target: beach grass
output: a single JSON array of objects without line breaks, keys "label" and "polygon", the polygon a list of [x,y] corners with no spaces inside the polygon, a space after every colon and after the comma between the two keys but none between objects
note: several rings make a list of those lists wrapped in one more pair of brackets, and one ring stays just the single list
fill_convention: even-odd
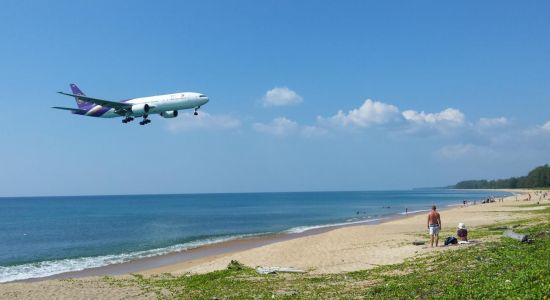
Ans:
[{"label": "beach grass", "polygon": [[[462,246],[453,246],[454,251],[439,251],[407,260],[403,263],[376,267],[372,269],[347,273],[322,275],[302,274],[282,274],[260,275],[252,268],[233,262],[224,270],[204,274],[175,276],[165,274],[147,277],[140,275],[124,278],[106,277],[102,279],[112,285],[139,287],[144,293],[153,295],[160,299],[361,299],[522,299],[550,299],[550,207],[540,210],[535,210],[527,219],[470,229],[472,238],[484,238],[481,244]],[[522,243],[502,236],[505,227],[513,228],[516,232],[528,234],[533,239],[533,243]]]}]

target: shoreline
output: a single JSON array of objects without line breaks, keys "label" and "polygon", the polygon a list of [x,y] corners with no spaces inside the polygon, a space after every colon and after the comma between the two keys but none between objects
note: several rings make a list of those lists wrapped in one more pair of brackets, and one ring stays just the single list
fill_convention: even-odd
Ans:
[{"label": "shoreline", "polygon": [[[425,218],[425,212],[420,212],[415,214],[399,215],[382,221],[377,224],[369,224],[358,226],[345,226],[298,238],[246,250],[207,257],[195,261],[183,262],[163,267],[147,270],[139,273],[145,275],[157,275],[165,273],[170,273],[174,275],[191,274],[201,274],[224,269],[231,260],[236,260],[248,266],[277,266],[292,267],[305,270],[312,274],[328,274],[368,269],[376,266],[397,263],[414,256],[432,251],[442,251],[449,248],[440,247],[431,249],[426,246],[414,246],[409,243],[403,245],[399,239],[412,241],[418,239],[418,234],[422,240],[428,236],[424,228]],[[519,196],[533,191],[525,190],[505,190],[513,195],[504,196],[504,201],[485,204],[479,202],[475,205],[471,204],[464,207],[460,204],[456,205],[449,205],[437,210],[442,214],[443,231],[448,230],[450,223],[455,223],[452,228],[456,232],[456,226],[465,216],[470,226],[476,226],[492,224],[521,217],[515,209],[526,201],[515,201],[515,195]],[[342,256],[350,257],[341,252],[351,250],[354,262],[349,263],[343,259],[339,261],[333,257]],[[487,218],[486,214],[492,214],[496,208],[503,208],[502,214],[497,214],[496,218]],[[361,243],[352,240],[362,239],[366,246],[354,247]],[[474,218],[465,214],[480,213],[481,216]],[[440,246],[445,239],[440,236]],[[367,251],[354,251],[360,248]],[[346,248],[346,243],[353,248]]]},{"label": "shoreline", "polygon": [[[399,218],[405,218],[408,216],[398,214],[394,217],[386,217],[358,222],[342,223],[331,225],[318,225],[323,227],[310,229],[300,232],[284,232],[260,234],[250,237],[238,238],[199,246],[179,251],[171,252],[154,256],[135,259],[130,261],[75,271],[65,272],[47,276],[16,280],[3,283],[14,283],[37,282],[49,280],[87,277],[98,276],[125,275],[133,273],[146,272],[153,269],[162,268],[177,263],[183,263],[210,258],[256,248],[276,243],[324,233],[337,229],[342,228],[358,226],[367,226],[379,224],[387,220],[391,220]],[[409,212],[409,216],[414,214]]]},{"label": "shoreline", "polygon": [[[189,266],[193,266],[209,260],[213,258],[218,258],[234,254],[245,251],[259,248],[273,244],[322,234],[343,228],[369,226],[410,218],[416,215],[424,213],[429,210],[422,210],[418,211],[412,211],[406,214],[404,212],[396,213],[376,219],[367,219],[355,222],[334,224],[319,225],[319,229],[314,226],[310,229],[300,232],[284,232],[260,234],[256,236],[232,239],[227,241],[217,242],[183,250],[148,257],[140,258],[129,261],[75,271],[65,272],[48,276],[22,279],[7,282],[5,283],[26,282],[36,282],[57,279],[78,278],[94,276],[121,275],[136,273],[154,274],[158,270],[164,270],[178,264],[184,264]],[[462,205],[461,203],[452,203],[440,208],[439,211],[444,211],[451,210]],[[502,191],[512,193],[511,197],[518,192],[520,194],[526,191],[520,190],[499,190],[492,191]]]},{"label": "shoreline", "polygon": [[[538,201],[536,196],[530,201],[525,201],[525,194],[518,198],[517,202],[513,194],[498,202],[465,206],[445,206],[441,210],[443,228],[440,237],[441,245],[446,234],[455,235],[457,222],[466,222],[470,238],[479,242],[468,245],[442,246],[434,248],[412,245],[412,241],[428,239],[425,213],[403,216],[376,224],[349,226],[338,228],[330,228],[325,231],[236,251],[212,255],[187,261],[170,264],[163,267],[150,269],[137,273],[135,277],[127,275],[108,277],[95,276],[64,280],[49,278],[30,282],[26,281],[4,283],[0,284],[0,298],[13,299],[30,299],[45,298],[68,299],[114,298],[125,299],[154,299],[162,295],[169,296],[185,287],[181,284],[208,279],[210,288],[213,284],[210,275],[194,277],[193,275],[209,273],[213,271],[226,270],[212,275],[227,274],[228,263],[235,260],[247,267],[265,266],[288,267],[306,270],[306,275],[276,275],[264,277],[251,272],[241,283],[249,285],[246,280],[257,280],[262,277],[269,281],[276,279],[283,283],[290,278],[294,280],[284,285],[294,290],[293,284],[307,282],[308,278],[314,279],[321,278],[328,284],[334,283],[333,278],[339,278],[342,284],[349,284],[362,290],[366,282],[360,278],[350,281],[348,272],[358,271],[363,272],[373,268],[401,263],[409,259],[428,258],[444,251],[458,251],[470,249],[475,252],[478,245],[494,240],[495,236],[483,237],[487,226],[524,220],[520,226],[529,226],[533,211],[549,208],[550,202],[548,198],[542,201],[540,206],[535,205]],[[146,283],[158,282],[158,290],[148,290],[148,285],[141,286],[142,279]],[[164,287],[164,280],[168,283],[177,284],[166,291]],[[224,282],[221,287],[222,295],[225,288],[231,286],[231,282]],[[189,292],[199,292],[190,287]],[[394,277],[402,274],[397,272]]]},{"label": "shoreline", "polygon": [[[148,257],[139,258],[125,262],[96,267],[88,268],[82,270],[65,272],[46,276],[20,279],[0,283],[0,284],[15,283],[23,283],[38,282],[50,280],[90,277],[97,276],[110,276],[127,275],[133,273],[148,273],[149,271],[165,267],[179,263],[191,263],[197,260],[202,260],[252,249],[276,243],[325,233],[336,229],[359,226],[369,226],[406,218],[429,211],[430,210],[419,210],[406,213],[402,212],[374,219],[368,219],[345,223],[341,223],[318,225],[311,226],[313,228],[298,232],[293,232],[285,231],[281,232],[260,234],[248,237],[238,238],[202,245],[195,247]],[[462,205],[458,203],[456,204],[449,204],[442,209],[443,210]]]}]

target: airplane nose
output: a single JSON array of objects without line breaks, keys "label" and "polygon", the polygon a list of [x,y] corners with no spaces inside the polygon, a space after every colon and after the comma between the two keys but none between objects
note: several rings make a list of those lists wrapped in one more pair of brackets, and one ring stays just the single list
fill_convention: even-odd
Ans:
[{"label": "airplane nose", "polygon": [[209,97],[203,94],[200,94],[198,97],[198,101],[199,99],[200,103],[205,104],[209,102]]}]

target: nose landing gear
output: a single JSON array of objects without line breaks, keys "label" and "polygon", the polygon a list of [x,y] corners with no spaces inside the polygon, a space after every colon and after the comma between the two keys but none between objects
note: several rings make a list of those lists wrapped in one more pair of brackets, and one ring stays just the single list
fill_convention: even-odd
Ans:
[{"label": "nose landing gear", "polygon": [[200,106],[199,106],[195,108],[194,111],[194,115],[197,116],[198,114],[198,109],[200,109]]}]

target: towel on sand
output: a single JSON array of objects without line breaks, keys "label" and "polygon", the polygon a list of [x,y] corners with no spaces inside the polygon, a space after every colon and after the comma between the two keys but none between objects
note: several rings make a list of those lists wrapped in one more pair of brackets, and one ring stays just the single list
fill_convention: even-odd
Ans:
[{"label": "towel on sand", "polygon": [[257,267],[256,269],[257,273],[262,274],[272,274],[280,272],[295,273],[305,273],[305,271],[303,270],[293,268],[285,267]]}]

